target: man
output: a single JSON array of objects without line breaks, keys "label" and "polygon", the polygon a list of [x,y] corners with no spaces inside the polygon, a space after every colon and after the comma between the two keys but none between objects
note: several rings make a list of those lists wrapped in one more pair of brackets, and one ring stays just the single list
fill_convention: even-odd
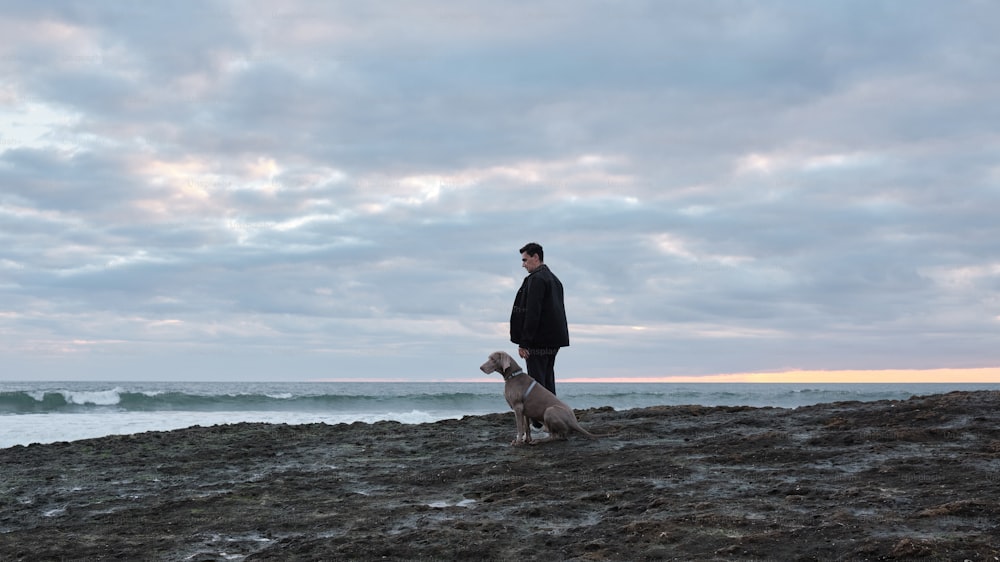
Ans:
[{"label": "man", "polygon": [[542,246],[536,243],[529,243],[520,249],[523,267],[529,272],[516,295],[510,319],[510,340],[519,346],[518,355],[526,361],[527,374],[555,395],[554,363],[559,348],[569,346],[568,328],[565,310],[562,284],[544,263],[544,254]]}]

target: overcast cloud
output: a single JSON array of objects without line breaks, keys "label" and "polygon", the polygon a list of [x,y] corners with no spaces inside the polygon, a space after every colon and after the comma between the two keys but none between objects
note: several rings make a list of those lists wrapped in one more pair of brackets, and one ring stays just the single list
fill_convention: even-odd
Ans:
[{"label": "overcast cloud", "polygon": [[1000,368],[1000,4],[989,1],[689,1],[375,2],[3,2],[0,31],[0,379],[350,379],[475,380],[486,353],[510,350],[506,321],[522,276],[518,247],[537,240],[566,289],[572,346],[560,352],[557,378],[699,375],[794,370]]}]

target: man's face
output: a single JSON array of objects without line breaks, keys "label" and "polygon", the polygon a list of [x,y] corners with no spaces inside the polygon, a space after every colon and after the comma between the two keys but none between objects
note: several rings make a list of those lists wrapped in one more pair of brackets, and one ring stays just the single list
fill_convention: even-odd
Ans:
[{"label": "man's face", "polygon": [[530,256],[525,252],[521,254],[522,258],[522,266],[530,273],[534,271],[541,263],[537,255],[533,256]]}]

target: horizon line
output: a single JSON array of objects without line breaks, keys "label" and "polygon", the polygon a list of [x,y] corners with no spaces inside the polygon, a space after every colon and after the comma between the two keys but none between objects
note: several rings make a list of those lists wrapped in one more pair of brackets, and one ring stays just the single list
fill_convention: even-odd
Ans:
[{"label": "horizon line", "polygon": [[[617,384],[642,383],[753,383],[798,384],[1000,384],[1000,367],[985,367],[979,368],[894,369],[868,370],[793,370],[775,372],[760,372],[692,375],[599,377],[578,377],[556,378],[556,383],[594,383]],[[305,382],[371,382],[394,383],[419,382],[437,383],[458,382],[503,382],[499,379],[486,378],[438,379],[423,381],[408,379],[322,378],[309,380]]]}]

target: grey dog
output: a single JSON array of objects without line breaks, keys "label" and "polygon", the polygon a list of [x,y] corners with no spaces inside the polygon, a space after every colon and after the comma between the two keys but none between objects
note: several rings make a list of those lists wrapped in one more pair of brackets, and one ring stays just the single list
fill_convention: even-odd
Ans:
[{"label": "grey dog", "polygon": [[[488,360],[479,368],[485,373],[500,372],[505,382],[504,396],[509,405],[514,412],[517,426],[517,434],[511,445],[537,444],[555,440],[565,440],[572,431],[576,431],[591,439],[598,437],[581,428],[572,409],[560,400],[546,388],[538,384],[525,373],[509,354],[498,351],[490,354]],[[541,420],[550,434],[548,438],[532,441],[531,436],[530,420]]]}]

